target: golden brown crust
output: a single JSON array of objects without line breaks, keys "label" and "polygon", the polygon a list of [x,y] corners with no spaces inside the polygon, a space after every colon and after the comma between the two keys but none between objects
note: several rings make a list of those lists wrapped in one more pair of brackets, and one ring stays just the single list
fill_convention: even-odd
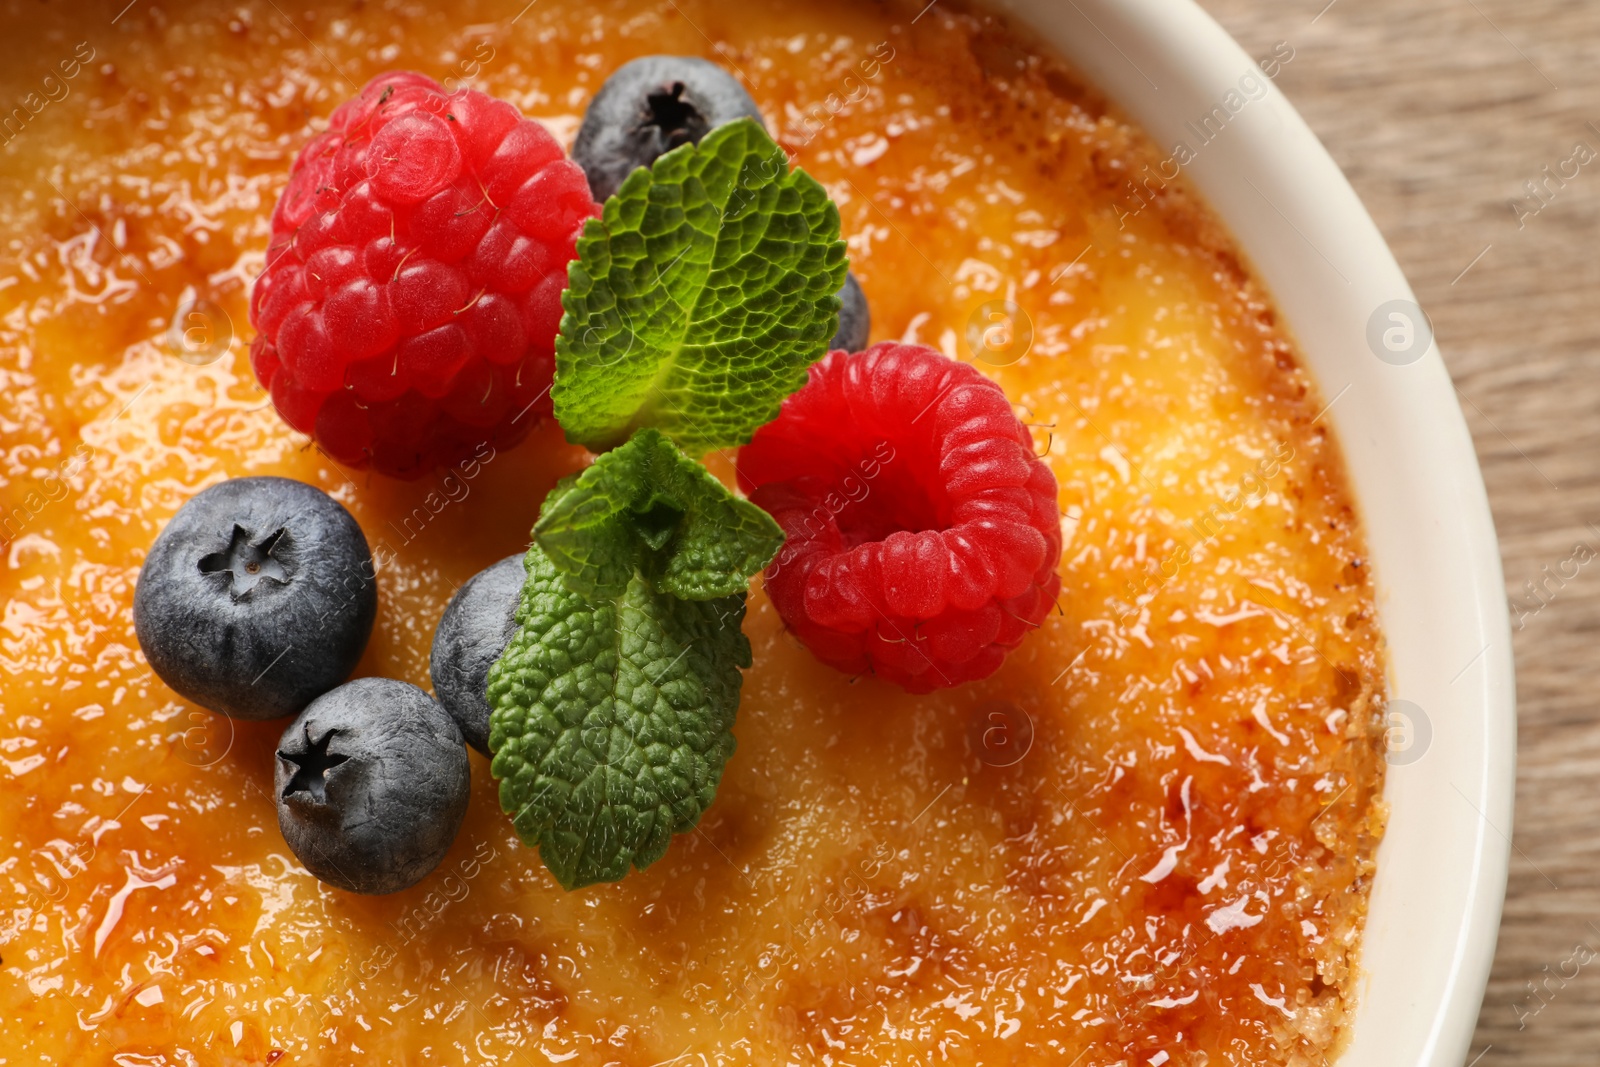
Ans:
[{"label": "golden brown crust", "polygon": [[[1126,183],[1164,155],[1078,76],[978,7],[919,3],[539,3],[508,32],[501,8],[463,0],[436,10],[361,6],[316,15],[134,7],[103,52],[5,151],[16,196],[0,200],[0,232],[24,267],[0,280],[0,414],[5,426],[0,511],[27,515],[1,566],[4,765],[28,802],[0,813],[0,838],[20,843],[18,862],[0,872],[1,1015],[38,1021],[16,1054],[71,1059],[115,1049],[198,1061],[398,1062],[428,1046],[444,1060],[656,1063],[695,1049],[720,1062],[906,1062],[936,1052],[951,1063],[1150,1062],[1319,1063],[1347,1026],[1374,849],[1383,832],[1383,655],[1360,528],[1316,390],[1262,287],[1181,176],[1130,200]],[[463,835],[435,877],[394,898],[358,899],[317,886],[283,851],[270,799],[272,726],[228,729],[176,700],[140,663],[127,615],[138,562],[165,518],[198,487],[225,476],[277,472],[322,485],[347,504],[386,558],[378,628],[361,670],[426,684],[430,632],[454,585],[522,545],[543,491],[583,460],[551,426],[519,449],[414,485],[347,477],[279,422],[249,377],[245,293],[265,246],[264,219],[294,150],[356,82],[395,65],[458,78],[483,41],[494,51],[474,80],[567,132],[607,69],[649,51],[705,54],[740,67],[783,144],[839,201],[853,264],[872,302],[875,339],[911,336],[973,361],[972,325],[997,301],[1024,310],[1034,333],[1026,356],[983,363],[1023,411],[1060,481],[1065,542],[1061,607],[988,681],[919,699],[822,668],[787,636],[759,591],[745,623],[758,664],[747,676],[735,755],[716,805],[658,864],[618,885],[564,894],[509,833],[481,759]],[[222,359],[198,367],[173,356],[167,328],[187,286],[232,319],[237,341]],[[1026,756],[1009,765],[983,748],[995,709],[1034,730]],[[10,41],[73,42],[69,16],[48,8]],[[0,91],[23,93],[30,67],[0,64]],[[197,725],[207,735],[197,755],[177,748]]]}]

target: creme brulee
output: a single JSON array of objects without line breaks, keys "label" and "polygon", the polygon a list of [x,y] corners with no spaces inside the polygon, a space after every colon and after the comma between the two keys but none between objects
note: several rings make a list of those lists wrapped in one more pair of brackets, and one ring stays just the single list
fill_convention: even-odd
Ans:
[{"label": "creme brulee", "polygon": [[[1162,155],[1079,78],[997,21],[956,4],[591,2],[300,5],[270,2],[77,9],[33,5],[3,20],[0,100],[20,102],[0,139],[0,523],[4,523],[0,807],[0,1064],[1078,1064],[1321,1064],[1348,1024],[1374,847],[1382,828],[1382,650],[1359,525],[1316,391],[1263,291],[1181,178],[1131,200],[1126,180]],[[827,669],[789,637],[758,588],[745,627],[755,649],[736,730],[739,744],[713,808],[658,864],[615,883],[566,893],[511,832],[483,758],[473,755],[473,803],[453,851],[417,888],[369,899],[318,884],[284,846],[271,797],[278,723],[234,724],[187,705],[150,674],[134,640],[130,604],[142,555],[180,503],[223,477],[279,473],[325,488],[351,510],[384,558],[378,624],[359,671],[427,684],[431,632],[453,590],[482,567],[524,546],[544,491],[583,461],[555,427],[412,484],[342,470],[282,423],[250,375],[246,302],[292,153],[373,73],[407,67],[507,98],[570,142],[588,97],[627,58],[658,52],[706,55],[743,77],[779,140],[839,201],[853,265],[871,301],[874,339],[917,339],[978,365],[1002,385],[1049,452],[1064,509],[1061,605],[990,680],[922,697]]]}]

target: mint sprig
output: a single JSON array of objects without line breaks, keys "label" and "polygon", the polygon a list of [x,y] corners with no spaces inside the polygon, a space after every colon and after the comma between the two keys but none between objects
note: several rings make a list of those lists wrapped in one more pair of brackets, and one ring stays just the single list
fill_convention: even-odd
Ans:
[{"label": "mint sprig", "polygon": [[710,803],[735,745],[732,728],[751,648],[741,631],[748,580],[769,563],[783,543],[782,531],[762,509],[736,497],[691,456],[747,442],[756,428],[772,419],[835,332],[846,263],[837,209],[813,178],[788,168],[782,151],[755,122],[740,119],[630,175],[577,242],[557,345],[554,410],[569,439],[601,452],[592,466],[559,484],[545,499],[528,554],[515,634],[489,673],[490,746],[503,809],[562,885],[570,889],[619,878],[662,857],[673,835],[693,828]]},{"label": "mint sprig", "polygon": [[744,668],[751,666],[751,647],[739,628],[744,614],[744,594],[712,600],[687,600],[657,591],[638,573],[616,594],[591,599],[573,591],[539,545],[532,546],[524,562],[528,572],[516,616],[518,628],[500,659],[490,669],[487,694],[492,709],[490,743],[501,804],[524,843],[538,848],[543,862],[566,889],[622,879],[632,867],[645,868],[663,856],[673,835],[691,829],[709,805],[735,745],[732,730]]},{"label": "mint sprig", "polygon": [[698,145],[685,144],[631,174],[578,241],[556,346],[555,413],[570,440],[598,450],[616,446],[643,425],[659,428],[691,456],[745,443],[756,428],[775,417],[782,399],[804,384],[806,367],[823,354],[835,329],[847,264],[837,209],[821,185],[800,169],[789,171],[784,153],[756,122],[744,118],[711,130]]},{"label": "mint sprig", "polygon": [[658,430],[646,428],[555,489],[547,500],[532,535],[572,590],[588,598],[619,597],[637,573],[661,593],[696,601],[745,593],[749,580],[771,561],[785,538],[775,521],[764,510],[731,494],[703,465],[689,458]]}]

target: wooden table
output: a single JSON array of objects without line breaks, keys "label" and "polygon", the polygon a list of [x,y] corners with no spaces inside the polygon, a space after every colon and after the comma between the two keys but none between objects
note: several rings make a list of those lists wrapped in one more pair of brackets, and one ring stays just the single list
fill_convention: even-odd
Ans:
[{"label": "wooden table", "polygon": [[[1297,54],[1277,80],[1339,162],[1372,213],[1433,320],[1481,461],[1501,542],[1508,597],[1534,608],[1526,583],[1545,584],[1547,607],[1526,614],[1515,637],[1520,725],[1516,823],[1508,894],[1495,964],[1471,1054],[1481,1067],[1600,1064],[1600,648],[1600,516],[1600,2],[1582,0],[1201,0],[1253,56],[1268,54],[1276,42],[1288,41]],[[1544,186],[1540,197],[1529,196],[1528,181]]]}]

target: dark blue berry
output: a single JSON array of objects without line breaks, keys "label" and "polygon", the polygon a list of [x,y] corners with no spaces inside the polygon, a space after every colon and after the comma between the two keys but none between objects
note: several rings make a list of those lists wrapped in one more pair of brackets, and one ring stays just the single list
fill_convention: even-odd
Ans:
[{"label": "dark blue berry", "polygon": [[430,658],[430,671],[436,698],[456,721],[467,743],[487,756],[490,709],[485,696],[489,667],[500,657],[515,630],[515,612],[526,576],[522,553],[505,558],[476,574],[452,597],[437,626]]},{"label": "dark blue berry", "polygon": [[385,895],[414,885],[439,865],[458,832],[468,805],[471,772],[460,732],[448,713],[418,687],[390,679],[364,677],[334,689],[313,701],[284,732],[277,751],[275,782],[279,823],[285,840],[307,870],[325,883],[353,892]]},{"label": "dark blue berry", "polygon": [[571,156],[587,175],[595,201],[604,202],[633,170],[649,165],[663,153],[687,143],[697,143],[709,130],[744,116],[762,122],[754,100],[732,75],[715,63],[696,57],[651,55],[623,64],[607,79],[591,101],[577,135]]},{"label": "dark blue berry", "polygon": [[841,349],[851,353],[863,351],[868,345],[870,330],[870,313],[865,295],[853,273],[847,273],[845,284],[838,294],[842,301],[837,332],[829,346],[830,351]]},{"label": "dark blue berry", "polygon": [[369,547],[355,519],[326,493],[300,482],[278,477],[246,477],[222,482],[197,494],[176,513],[154,542],[137,579],[133,609],[136,636],[151,667],[174,691],[200,705],[236,718],[258,720],[293,714],[349,677],[365,647],[376,615],[376,581]]}]

